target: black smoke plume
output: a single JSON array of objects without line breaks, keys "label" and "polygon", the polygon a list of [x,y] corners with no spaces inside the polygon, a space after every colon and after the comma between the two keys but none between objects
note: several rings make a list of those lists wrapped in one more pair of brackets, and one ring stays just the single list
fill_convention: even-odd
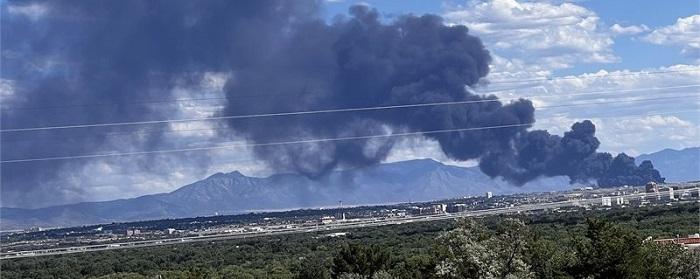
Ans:
[{"label": "black smoke plume", "polygon": [[[2,128],[9,128],[166,119],[174,117],[173,108],[138,102],[153,99],[172,99],[172,88],[183,83],[196,83],[205,72],[224,72],[232,74],[225,88],[227,101],[220,115],[235,115],[440,102],[494,100],[469,104],[232,120],[227,124],[237,134],[256,144],[310,139],[360,137],[371,135],[509,125],[521,125],[516,127],[423,134],[426,138],[437,141],[446,155],[457,160],[479,159],[482,171],[520,185],[541,176],[567,175],[573,181],[597,181],[602,186],[664,181],[648,161],[637,167],[631,157],[597,152],[598,145],[593,124],[588,121],[577,123],[562,137],[542,131],[529,131],[529,125],[535,121],[533,103],[523,99],[505,104],[490,96],[475,95],[466,90],[488,74],[491,58],[481,41],[462,26],[448,26],[436,15],[402,16],[392,20],[381,19],[377,11],[361,6],[352,7],[348,16],[339,16],[330,22],[319,17],[320,2],[271,0],[237,1],[60,1],[32,1],[3,1],[2,6],[2,80],[13,88],[11,96],[3,96]],[[284,145],[260,145],[253,148],[255,154],[277,170],[298,172],[317,178],[338,167],[355,167],[376,164],[386,158],[397,139],[387,137]],[[130,132],[140,127],[109,127],[98,130],[88,129],[36,132],[30,135],[2,133],[2,159],[87,154],[109,148],[104,132]],[[85,161],[47,161],[2,165],[3,202],[24,197],[13,193],[36,193],[45,191],[37,185],[57,178],[59,173],[73,171]],[[163,138],[168,136],[157,132],[134,138],[130,148],[151,150],[166,147]],[[40,144],[23,139],[44,134],[68,138]],[[50,109],[57,104],[108,104],[60,110]],[[12,107],[30,107],[47,109],[16,109]],[[154,167],[146,161],[143,167]]]},{"label": "black smoke plume", "polygon": [[[479,159],[481,170],[492,177],[501,177],[519,186],[541,176],[568,176],[572,182],[598,181],[601,186],[638,185],[651,181],[664,181],[647,161],[637,168],[632,157],[620,153],[614,160],[610,154],[596,152],[599,145],[594,126],[590,121],[576,123],[562,138],[543,131],[528,131],[529,125],[535,121],[533,103],[523,99],[507,104],[483,100],[495,100],[495,96],[482,96],[469,93],[464,86],[472,86],[488,74],[490,55],[478,38],[470,35],[465,26],[446,26],[440,17],[432,15],[402,17],[388,24],[382,23],[376,11],[358,5],[350,10],[351,18],[339,18],[331,25],[319,21],[301,23],[285,36],[282,46],[261,57],[256,66],[236,71],[238,78],[227,87],[228,105],[223,114],[263,114],[267,112],[321,110],[332,108],[354,108],[440,102],[477,101],[464,105],[442,106],[360,112],[231,121],[229,125],[255,143],[269,143],[304,139],[357,137],[387,133],[444,130],[498,126],[517,126],[513,127],[441,133],[425,133],[424,137],[438,141],[445,155],[456,160]],[[355,140],[286,145],[262,145],[254,148],[258,156],[278,168],[299,172],[313,177],[322,175],[337,167],[362,166],[379,162],[385,158],[395,141],[391,139]],[[272,95],[268,98],[245,102],[243,97],[262,93]]]},{"label": "black smoke plume", "polygon": [[635,163],[634,158],[622,153],[613,158],[612,154],[596,152],[600,143],[595,136],[595,127],[591,121],[586,120],[572,125],[571,130],[565,133],[563,137],[552,135],[545,131],[540,130],[525,132],[514,138],[512,148],[492,151],[485,155],[480,162],[480,167],[482,171],[492,177],[501,177],[517,185],[521,185],[533,179],[543,176],[568,176],[572,182],[587,182],[595,179],[600,187],[610,187],[624,185],[642,185],[650,181],[659,182],[665,181],[655,169],[650,161],[643,161],[638,167]]},{"label": "black smoke plume", "polygon": [[[151,100],[176,99],[171,90],[176,86],[192,86],[200,81],[204,72],[230,72],[234,67],[249,67],[252,58],[266,48],[275,48],[277,38],[292,21],[316,16],[318,7],[316,2],[264,0],[246,1],[199,1],[177,0],[149,1],[134,0],[116,1],[5,1],[1,3],[2,81],[11,85],[13,93],[3,97],[1,121],[3,129],[95,123],[121,122],[179,118],[176,104],[147,102]],[[168,125],[125,126],[12,133],[2,133],[2,160],[174,148],[166,144]],[[60,160],[6,164],[2,165],[2,204],[6,206],[32,206],[73,201],[83,187],[80,181],[66,182],[64,178],[79,177],[80,167],[90,160]],[[109,159],[109,163],[124,164],[139,164],[141,169],[156,171],[165,166],[151,162],[149,155],[119,159]],[[187,153],[186,160],[205,169],[208,159],[205,153]],[[106,134],[132,132],[134,136],[117,138]]]}]

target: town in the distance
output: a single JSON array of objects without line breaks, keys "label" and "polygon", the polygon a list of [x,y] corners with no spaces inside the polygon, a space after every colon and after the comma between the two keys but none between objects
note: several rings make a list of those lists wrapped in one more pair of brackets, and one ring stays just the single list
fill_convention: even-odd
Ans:
[{"label": "town in the distance", "polygon": [[[526,215],[549,214],[555,212],[602,211],[618,208],[670,207],[685,203],[696,207],[700,200],[700,180],[692,182],[658,184],[651,181],[644,186],[627,186],[611,188],[594,188],[589,186],[565,191],[511,194],[494,196],[492,192],[486,192],[480,196],[468,196],[436,201],[353,207],[343,207],[341,200],[336,207],[274,212],[263,212],[240,215],[228,215],[105,224],[65,228],[35,228],[19,231],[3,232],[1,258],[18,258],[117,249],[124,249],[164,245],[174,245],[183,243],[299,233],[318,233],[324,237],[344,237],[353,229],[367,227],[390,225],[492,215]],[[700,234],[694,234],[654,240],[660,243],[669,243],[689,249],[700,249]]]}]

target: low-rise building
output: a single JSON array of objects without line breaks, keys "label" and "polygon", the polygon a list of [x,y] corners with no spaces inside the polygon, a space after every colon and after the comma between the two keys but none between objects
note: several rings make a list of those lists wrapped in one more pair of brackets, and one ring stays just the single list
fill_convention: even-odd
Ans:
[{"label": "low-rise building", "polygon": [[447,205],[445,204],[435,204],[432,206],[433,212],[431,212],[437,214],[442,213],[446,213],[447,211]]},{"label": "low-rise building", "polygon": [[659,239],[655,240],[656,243],[668,245],[678,245],[688,249],[699,249],[700,247],[700,234],[695,233],[697,234],[689,235],[688,236],[688,237],[681,238],[679,237],[675,238],[663,239]]},{"label": "low-rise building", "polygon": [[456,203],[458,204],[450,204],[448,207],[448,212],[454,213],[466,211],[467,207],[468,208],[466,204],[460,203]]},{"label": "low-rise building", "polygon": [[659,191],[659,187],[657,183],[652,181],[650,182],[648,182],[645,187],[647,193],[658,193]]},{"label": "low-rise building", "polygon": [[616,197],[616,205],[624,205],[625,203],[624,197]]}]

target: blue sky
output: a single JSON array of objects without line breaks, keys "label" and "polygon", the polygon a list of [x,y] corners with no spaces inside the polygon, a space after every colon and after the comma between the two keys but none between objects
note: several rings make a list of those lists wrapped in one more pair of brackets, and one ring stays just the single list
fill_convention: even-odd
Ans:
[{"label": "blue sky", "polygon": [[[700,2],[691,0],[683,1],[660,1],[644,0],[642,1],[586,1],[579,4],[594,11],[606,22],[613,24],[637,25],[644,24],[652,29],[674,24],[677,19],[697,14],[700,9]],[[682,48],[677,46],[662,46],[644,43],[632,38],[625,37],[618,39],[613,47],[614,51],[619,54],[622,59],[621,63],[609,66],[615,69],[640,69],[682,63],[691,63],[695,62],[679,54]],[[630,6],[636,7],[630,10]]]},{"label": "blue sky", "polygon": [[[613,1],[591,0],[589,1],[534,1],[537,2],[558,4],[568,2],[575,4],[590,10],[599,16],[602,23],[609,26],[619,24],[624,26],[635,25],[645,25],[651,29],[675,24],[677,19],[691,16],[700,13],[700,2],[695,0],[662,1],[654,0],[619,0]],[[669,46],[664,46],[647,43],[637,38],[627,37],[621,37],[615,39],[612,49],[621,60],[617,63],[582,63],[569,68],[556,70],[556,74],[574,74],[595,71],[599,69],[616,70],[638,70],[676,64],[697,64],[695,59],[686,57],[680,53],[683,48],[677,45]],[[335,15],[345,13],[350,6],[358,4],[366,4],[377,9],[386,16],[409,13],[416,14],[423,14],[427,13],[442,14],[449,10],[451,6],[461,5],[471,1],[381,0],[369,0],[365,1],[351,0],[332,0],[326,2],[324,13],[329,19]]]},{"label": "blue sky", "polygon": [[[538,127],[556,132],[564,132],[573,121],[592,117],[598,127],[603,151],[624,152],[634,155],[652,152],[665,148],[681,148],[700,145],[697,141],[699,121],[697,88],[670,89],[660,90],[649,88],[683,86],[692,86],[700,81],[698,65],[700,58],[700,2],[694,0],[668,1],[534,1],[512,0],[464,1],[365,1],[337,0],[325,2],[325,14],[327,18],[346,11],[348,7],[360,3],[377,9],[390,20],[392,15],[407,13],[418,14],[431,13],[443,16],[447,24],[463,24],[482,39],[494,58],[489,81],[506,82],[519,79],[568,77],[566,80],[522,84],[506,92],[500,92],[502,97],[519,97],[553,95],[545,99],[531,98],[534,102],[544,106],[572,100],[567,94],[596,91],[610,91],[608,95],[596,99],[605,105],[568,109],[538,110]],[[651,97],[679,97],[663,101],[634,102],[634,99]],[[492,85],[481,89],[485,91],[503,91],[505,87]],[[646,72],[670,71],[673,73],[646,75]],[[588,96],[577,101],[591,102]],[[662,115],[642,115],[648,112]]]}]

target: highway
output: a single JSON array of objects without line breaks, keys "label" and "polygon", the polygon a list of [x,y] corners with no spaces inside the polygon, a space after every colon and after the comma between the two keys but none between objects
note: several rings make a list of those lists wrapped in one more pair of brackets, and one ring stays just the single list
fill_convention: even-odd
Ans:
[{"label": "highway", "polygon": [[[472,217],[512,213],[556,208],[570,206],[579,206],[601,203],[601,197],[595,198],[532,204],[527,204],[516,206],[490,209],[466,211],[457,213],[450,213],[387,218],[380,219],[374,218],[353,219],[344,221],[337,221],[327,224],[320,224],[313,226],[303,226],[299,227],[267,229],[253,232],[237,232],[175,238],[146,240],[95,245],[90,245],[34,250],[6,252],[0,253],[0,259],[7,259],[78,253],[97,251],[135,248],[188,243],[259,237],[299,233],[322,232],[328,232],[358,228],[402,224],[414,222],[426,222],[453,219],[463,217]],[[638,193],[612,197],[622,197],[626,200],[638,199],[644,197],[647,193]]]}]

